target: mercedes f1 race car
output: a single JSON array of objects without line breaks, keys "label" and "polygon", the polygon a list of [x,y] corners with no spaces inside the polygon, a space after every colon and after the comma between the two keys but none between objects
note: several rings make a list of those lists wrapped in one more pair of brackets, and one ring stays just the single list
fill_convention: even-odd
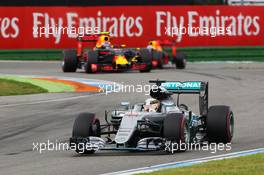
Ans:
[{"label": "mercedes f1 race car", "polygon": [[[119,46],[115,46],[111,45],[110,40],[110,36],[108,32],[101,32],[100,34],[86,35],[77,37],[78,45],[77,49],[67,49],[63,51],[62,68],[63,72],[76,72],[77,68],[84,69],[86,73],[93,73],[101,71],[115,71],[138,70],[141,72],[150,72],[152,67],[151,62],[151,56],[150,52],[146,49],[128,49],[124,48],[124,45]],[[84,49],[83,45],[85,42],[96,43],[94,49]]]},{"label": "mercedes f1 race car", "polygon": [[[177,50],[176,43],[175,41],[167,40],[150,40],[147,47],[151,52],[152,60],[152,67],[162,69],[164,65],[166,65],[170,62],[175,65],[177,69],[185,69],[186,65],[186,54],[182,52],[178,52]],[[164,49],[165,47],[171,49],[171,55],[168,54]]]},{"label": "mercedes f1 race car", "polygon": [[[106,124],[101,124],[95,114],[91,113],[81,113],[74,122],[72,136],[70,139],[71,148],[78,153],[89,154],[99,150],[117,150],[140,151],[155,151],[159,150],[170,151],[170,149],[166,149],[169,145],[195,143],[199,144],[210,143],[230,143],[232,139],[234,130],[234,114],[229,106],[220,105],[208,107],[208,82],[196,81],[179,82],[179,81],[158,81],[149,81],[156,84],[150,91],[151,98],[142,103],[138,103],[131,105],[127,102],[123,102],[120,109],[105,112],[105,118]],[[199,98],[199,114],[195,114],[187,105],[180,103],[180,94],[198,94]],[[175,101],[173,97],[175,93],[177,97]]]}]

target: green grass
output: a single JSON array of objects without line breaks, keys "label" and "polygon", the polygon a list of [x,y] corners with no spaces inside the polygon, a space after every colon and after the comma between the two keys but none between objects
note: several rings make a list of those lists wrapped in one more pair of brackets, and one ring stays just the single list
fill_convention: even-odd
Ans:
[{"label": "green grass", "polygon": [[[260,61],[260,62],[264,61],[264,46],[244,46],[238,47],[235,46],[231,47],[183,47],[185,48],[179,47],[177,51],[186,53],[188,61]],[[62,49],[38,49],[34,50],[32,49],[30,50],[0,50],[0,60],[62,60]],[[166,48],[164,49],[169,52],[167,53],[171,53],[171,48]]]},{"label": "green grass", "polygon": [[42,88],[29,83],[15,81],[13,80],[1,79],[0,77],[0,96],[4,96],[19,95],[34,94],[41,93],[45,93],[48,91]]},{"label": "green grass", "polygon": [[235,158],[220,160],[212,161],[200,164],[187,167],[177,168],[171,169],[167,169],[150,173],[144,173],[139,175],[263,175],[264,173],[264,154],[256,154],[254,155],[246,156]]},{"label": "green grass", "polygon": [[47,61],[52,60],[61,60],[62,58],[62,50],[60,49],[29,49],[31,50],[25,49],[18,49],[16,50],[0,50],[0,60],[43,60]]},{"label": "green grass", "polygon": [[[180,48],[179,47],[177,51],[186,53],[188,62],[189,61],[260,61],[260,62],[264,61],[264,47],[262,46],[245,46],[241,47],[196,47]],[[167,48],[166,50],[170,53],[171,49]]]},{"label": "green grass", "polygon": [[0,79],[13,80],[17,82],[29,83],[30,84],[34,85],[38,87],[40,87],[48,91],[49,92],[75,92],[75,91],[74,87],[71,86],[63,83],[57,82],[52,82],[43,80],[39,80],[33,79],[29,77],[16,76],[10,75],[0,75]]}]

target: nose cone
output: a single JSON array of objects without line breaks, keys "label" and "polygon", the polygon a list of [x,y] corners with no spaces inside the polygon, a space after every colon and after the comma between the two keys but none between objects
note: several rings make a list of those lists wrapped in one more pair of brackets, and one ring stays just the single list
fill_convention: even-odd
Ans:
[{"label": "nose cone", "polygon": [[115,142],[119,144],[123,144],[129,141],[129,140],[133,135],[134,131],[136,130],[137,122],[138,118],[135,116],[129,116],[126,114],[122,119],[120,126],[115,138]]}]

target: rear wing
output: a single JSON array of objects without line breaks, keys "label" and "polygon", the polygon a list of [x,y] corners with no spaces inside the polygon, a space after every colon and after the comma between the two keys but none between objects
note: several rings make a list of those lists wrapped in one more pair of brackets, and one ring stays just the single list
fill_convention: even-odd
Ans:
[{"label": "rear wing", "polygon": [[174,40],[159,40],[159,44],[164,47],[171,47],[176,45],[176,41]]},{"label": "rear wing", "polygon": [[[106,35],[110,36],[110,33],[108,32],[101,32],[97,34],[79,34],[76,39],[77,39],[77,57],[81,57],[82,55],[83,47],[83,43],[85,42],[89,43],[88,42],[91,44],[95,44],[98,40],[98,38],[102,35]],[[91,46],[89,47],[93,47],[95,46]]]},{"label": "rear wing", "polygon": [[177,49],[176,43],[177,44],[175,40],[170,40],[166,39],[168,40],[159,40],[159,44],[163,47],[168,47],[172,49],[172,56],[176,57]]},{"label": "rear wing", "polygon": [[97,34],[90,34],[78,35],[77,37],[77,41],[84,42],[96,42],[101,35],[109,35],[110,37],[110,33],[108,32],[101,32]]},{"label": "rear wing", "polygon": [[172,93],[179,94],[199,94],[205,91],[208,91],[208,82],[200,81],[173,81],[155,80],[150,80],[149,82],[151,83],[155,83],[157,86],[165,88],[168,91]]},{"label": "rear wing", "polygon": [[180,94],[199,94],[203,91],[205,91],[207,82],[195,81],[187,81],[183,82],[165,82],[160,85],[170,92]]},{"label": "rear wing", "polygon": [[149,82],[151,83],[155,83],[158,87],[162,87],[166,89],[169,92],[174,94],[178,94],[177,104],[179,104],[179,95],[182,94],[199,94],[199,100],[200,114],[202,115],[206,115],[208,111],[208,87],[209,83],[204,81],[173,81],[155,80],[150,80]]}]

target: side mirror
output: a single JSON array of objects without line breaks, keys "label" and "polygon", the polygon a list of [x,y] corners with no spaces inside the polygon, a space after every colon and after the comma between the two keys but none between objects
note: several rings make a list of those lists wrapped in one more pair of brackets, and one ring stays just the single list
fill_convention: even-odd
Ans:
[{"label": "side mirror", "polygon": [[129,110],[131,108],[130,103],[131,102],[121,102],[122,109],[123,107],[127,110]]},{"label": "side mirror", "polygon": [[129,106],[130,104],[130,102],[121,102],[121,105],[124,106]]}]

